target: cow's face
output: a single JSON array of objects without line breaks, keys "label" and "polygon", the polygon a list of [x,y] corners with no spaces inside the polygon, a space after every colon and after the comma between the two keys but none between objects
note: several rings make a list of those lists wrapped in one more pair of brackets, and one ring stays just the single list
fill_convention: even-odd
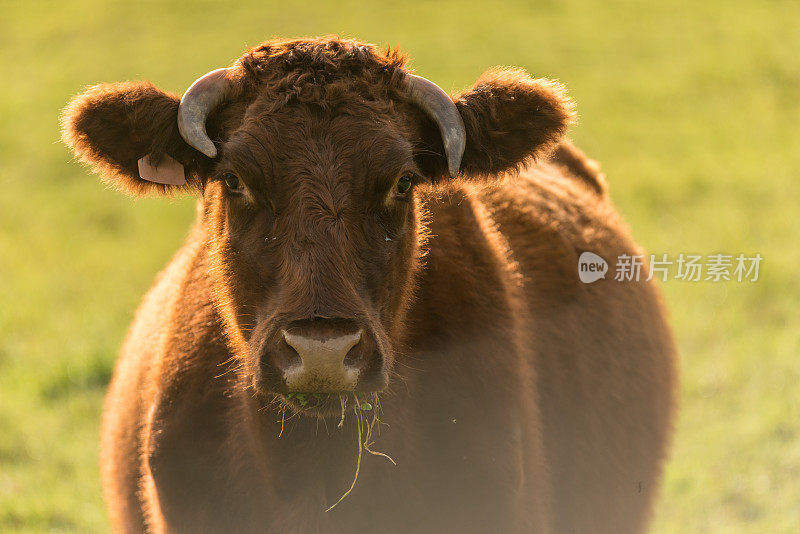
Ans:
[{"label": "cow's face", "polygon": [[411,133],[400,114],[392,114],[387,107],[382,114],[355,98],[340,109],[325,109],[297,102],[278,109],[256,102],[250,105],[240,125],[225,136],[206,184],[204,197],[218,287],[224,288],[217,296],[230,330],[238,333],[239,352],[247,359],[256,387],[268,392],[329,394],[346,391],[373,392],[386,386],[395,348],[401,342],[403,315],[418,260],[421,240],[415,206],[415,189],[428,180],[415,161]]},{"label": "cow's face", "polygon": [[401,55],[378,53],[374,47],[357,42],[325,39],[269,42],[249,51],[230,70],[202,77],[180,100],[142,82],[96,86],[74,100],[64,114],[64,138],[75,152],[127,191],[139,193],[187,188],[201,192],[215,301],[244,381],[264,394],[309,394],[338,403],[338,392],[373,392],[386,387],[403,340],[403,321],[418,267],[425,233],[416,204],[417,190],[428,182],[445,181],[460,170],[465,179],[508,171],[557,142],[572,117],[571,104],[556,83],[532,79],[520,71],[491,70],[454,103],[434,85],[405,73]]}]

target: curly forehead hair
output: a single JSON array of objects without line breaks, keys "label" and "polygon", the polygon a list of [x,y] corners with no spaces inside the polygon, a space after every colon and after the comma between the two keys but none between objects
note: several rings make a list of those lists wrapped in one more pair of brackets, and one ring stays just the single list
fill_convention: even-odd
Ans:
[{"label": "curly forehead hair", "polygon": [[326,100],[340,92],[355,92],[366,99],[378,99],[394,95],[401,90],[401,82],[406,73],[407,56],[395,48],[388,47],[383,53],[375,45],[355,40],[330,36],[322,38],[302,39],[270,40],[251,48],[234,63],[239,68],[244,92],[255,90],[294,94],[299,100],[312,102],[321,95],[310,88],[325,89]]}]

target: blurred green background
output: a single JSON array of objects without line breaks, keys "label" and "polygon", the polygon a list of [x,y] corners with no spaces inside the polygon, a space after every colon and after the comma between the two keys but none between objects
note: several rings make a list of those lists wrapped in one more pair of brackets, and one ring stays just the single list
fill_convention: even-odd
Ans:
[{"label": "blurred green background", "polygon": [[562,79],[577,102],[581,120],[571,133],[579,146],[604,165],[613,198],[641,244],[653,253],[762,253],[761,278],[755,283],[692,283],[672,281],[663,284],[682,356],[681,412],[652,532],[800,533],[800,220],[800,2],[710,0],[705,2],[552,0],[540,2],[370,2],[345,0],[318,5],[297,1],[177,2],[0,2],[0,315],[0,532],[102,532],[108,529],[100,493],[97,460],[100,408],[119,345],[139,300],[158,271],[180,244],[194,215],[192,198],[131,200],[107,188],[74,161],[59,140],[58,111],[82,86],[99,82],[147,78],[168,91],[182,92],[197,76],[230,62],[248,47],[268,38],[336,33],[400,47],[411,55],[415,69],[451,91],[467,87],[487,68],[497,64],[522,66],[534,75]]}]

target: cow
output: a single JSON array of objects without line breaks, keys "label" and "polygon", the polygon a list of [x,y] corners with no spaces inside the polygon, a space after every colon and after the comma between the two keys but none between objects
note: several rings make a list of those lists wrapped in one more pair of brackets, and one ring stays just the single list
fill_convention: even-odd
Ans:
[{"label": "cow", "polygon": [[576,113],[562,84],[509,68],[491,68],[469,89],[452,97],[432,82],[409,71],[405,54],[354,40],[328,37],[267,41],[250,49],[228,67],[214,70],[196,80],[180,98],[141,81],[96,85],[72,99],[62,115],[63,139],[73,152],[112,185],[132,195],[193,193],[198,197],[196,220],[183,246],[160,274],[136,314],[110,384],[102,422],[101,465],[103,487],[113,529],[118,532],[419,533],[640,533],[647,527],[669,443],[675,406],[676,354],[661,298],[653,282],[604,278],[585,284],[579,278],[578,257],[587,250],[609,262],[624,254],[642,254],[613,206],[600,168],[565,137]]}]

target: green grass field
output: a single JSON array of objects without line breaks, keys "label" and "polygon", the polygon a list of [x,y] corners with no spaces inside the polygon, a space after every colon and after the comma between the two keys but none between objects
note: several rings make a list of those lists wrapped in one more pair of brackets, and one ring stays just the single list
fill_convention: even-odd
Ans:
[{"label": "green grass field", "polygon": [[577,102],[581,120],[571,133],[579,146],[603,164],[614,199],[640,243],[653,253],[760,253],[764,258],[757,283],[696,283],[669,281],[663,284],[682,357],[681,412],[653,528],[655,533],[792,533],[800,531],[800,187],[800,3],[792,0],[755,2],[712,0],[706,2],[560,1],[493,3],[462,1],[380,3],[344,0],[312,8],[309,2],[238,1],[230,8],[222,2],[22,2],[4,0],[0,2],[0,323],[0,532],[107,532],[96,458],[101,405],[116,353],[141,295],[184,237],[193,214],[192,198],[131,200],[107,188],[74,161],[59,140],[58,111],[83,85],[145,77],[167,90],[182,92],[196,76],[228,63],[250,45],[271,37],[337,33],[407,50],[418,72],[452,91],[468,86],[486,68],[499,64],[521,66],[534,74],[562,79]]}]

